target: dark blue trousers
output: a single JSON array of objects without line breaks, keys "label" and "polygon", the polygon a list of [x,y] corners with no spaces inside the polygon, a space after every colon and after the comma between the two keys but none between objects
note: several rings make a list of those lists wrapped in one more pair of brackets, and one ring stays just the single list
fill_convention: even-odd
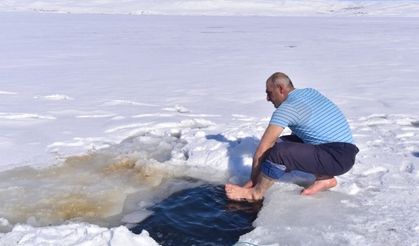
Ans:
[{"label": "dark blue trousers", "polygon": [[355,161],[355,157],[359,150],[355,145],[348,143],[335,142],[316,145],[303,143],[303,141],[294,135],[280,137],[282,141],[278,142],[269,150],[267,152],[265,159],[268,163],[278,164],[283,169],[285,173],[290,171],[297,170],[313,174],[319,177],[322,176],[335,176],[343,174],[350,170],[353,166]]}]

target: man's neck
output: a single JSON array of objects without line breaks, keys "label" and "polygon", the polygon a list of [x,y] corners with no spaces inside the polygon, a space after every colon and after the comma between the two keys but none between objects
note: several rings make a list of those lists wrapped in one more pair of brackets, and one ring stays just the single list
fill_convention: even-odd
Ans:
[{"label": "man's neck", "polygon": [[295,90],[295,88],[291,88],[286,90],[286,94],[285,101],[291,93]]}]

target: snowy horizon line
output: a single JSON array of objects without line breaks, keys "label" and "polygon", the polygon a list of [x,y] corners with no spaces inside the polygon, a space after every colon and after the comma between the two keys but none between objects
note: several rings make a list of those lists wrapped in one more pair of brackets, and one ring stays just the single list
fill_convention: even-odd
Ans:
[{"label": "snowy horizon line", "polygon": [[0,3],[0,11],[5,12],[32,12],[55,13],[84,14],[117,14],[140,15],[170,15],[193,16],[360,16],[393,17],[419,17],[419,1],[414,0],[394,1],[376,1],[372,0],[362,1],[323,0],[313,1],[303,0],[299,1],[289,0],[276,1],[272,0],[261,1],[247,0],[240,1],[234,0],[204,0],[200,1],[188,0],[181,0],[169,1],[165,0],[155,1],[148,1],[128,0],[121,3],[115,0],[111,1],[85,1],[81,2],[74,0],[67,1],[61,0],[40,1],[28,0],[19,1],[15,0],[11,0],[4,3]]}]

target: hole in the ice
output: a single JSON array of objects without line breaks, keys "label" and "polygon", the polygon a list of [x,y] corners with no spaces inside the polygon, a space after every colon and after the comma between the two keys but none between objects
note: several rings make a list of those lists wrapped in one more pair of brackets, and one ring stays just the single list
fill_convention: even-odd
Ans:
[{"label": "hole in the ice", "polygon": [[413,156],[418,157],[419,157],[419,152],[412,152]]},{"label": "hole in the ice", "polygon": [[232,245],[237,242],[240,236],[253,230],[252,222],[256,219],[258,213],[263,203],[258,203],[232,202],[227,199],[223,186],[218,186],[207,184],[193,188],[187,189],[177,192],[160,202],[148,208],[154,213],[131,229],[135,233],[140,233],[143,229],[147,230],[154,239],[161,245]]}]

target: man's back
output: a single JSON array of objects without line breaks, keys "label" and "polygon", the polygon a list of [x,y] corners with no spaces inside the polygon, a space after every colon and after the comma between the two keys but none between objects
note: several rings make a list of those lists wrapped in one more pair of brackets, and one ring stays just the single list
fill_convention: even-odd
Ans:
[{"label": "man's back", "polygon": [[352,134],[347,121],[340,109],[331,101],[316,90],[311,88],[307,88],[303,89],[296,89],[290,92],[287,98],[274,112],[271,119],[270,124],[278,125],[284,128],[289,127],[295,135],[302,139],[305,143],[316,144],[335,142],[353,143]]}]

